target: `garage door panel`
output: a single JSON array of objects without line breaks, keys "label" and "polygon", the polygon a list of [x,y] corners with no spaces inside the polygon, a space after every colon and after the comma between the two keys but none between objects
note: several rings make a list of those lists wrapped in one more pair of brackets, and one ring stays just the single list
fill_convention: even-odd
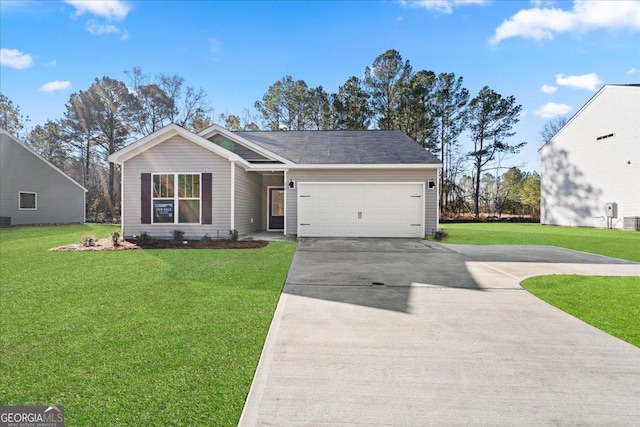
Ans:
[{"label": "garage door panel", "polygon": [[420,183],[298,183],[298,236],[303,237],[341,236],[348,237],[422,237],[424,233],[424,185]]}]

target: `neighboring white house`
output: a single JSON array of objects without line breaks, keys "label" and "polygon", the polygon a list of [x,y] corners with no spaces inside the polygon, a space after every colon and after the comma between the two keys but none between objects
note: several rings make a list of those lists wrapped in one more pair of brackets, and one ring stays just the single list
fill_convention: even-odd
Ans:
[{"label": "neighboring white house", "polygon": [[151,236],[168,237],[173,229],[181,229],[189,237],[225,236],[232,228],[243,234],[264,230],[302,237],[338,236],[349,237],[425,237],[438,229],[438,194],[437,177],[441,162],[400,131],[326,131],[232,132],[215,125],[196,134],[175,125],[169,125],[111,155],[108,159],[122,166],[122,224],[124,237],[147,231]]},{"label": "neighboring white house", "polygon": [[556,225],[622,228],[626,221],[627,227],[637,221],[632,217],[640,217],[640,84],[623,85],[605,85],[582,107],[552,139],[539,150],[541,157],[541,224]]},{"label": "neighboring white house", "polygon": [[33,225],[83,223],[85,219],[85,194],[87,190],[59,169],[24,145],[14,137],[4,130],[0,130],[0,216],[3,226],[14,225]]}]

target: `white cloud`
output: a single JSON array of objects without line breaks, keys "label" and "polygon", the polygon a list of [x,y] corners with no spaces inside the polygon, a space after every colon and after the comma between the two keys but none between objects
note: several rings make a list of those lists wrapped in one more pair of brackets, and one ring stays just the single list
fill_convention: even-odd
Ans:
[{"label": "white cloud", "polygon": [[533,114],[542,118],[548,119],[553,118],[559,116],[565,115],[570,112],[574,108],[566,104],[561,104],[550,102],[537,109]]},{"label": "white cloud", "polygon": [[125,40],[129,38],[128,32],[123,28],[113,24],[113,21],[123,21],[133,7],[126,2],[121,0],[63,0],[68,4],[74,7],[76,16],[81,16],[85,14],[94,15],[97,19],[89,19],[86,28],[89,33],[97,36],[110,35],[120,35],[120,40]]},{"label": "white cloud", "polygon": [[425,8],[440,13],[447,14],[451,14],[455,7],[473,4],[478,5],[488,3],[488,0],[407,0],[405,1],[401,1],[402,5],[414,8]]},{"label": "white cloud", "polygon": [[640,68],[637,68],[634,67],[630,68],[627,72],[627,74],[633,74],[640,73]]},{"label": "white cloud", "polygon": [[74,7],[76,10],[75,14],[78,16],[88,13],[97,16],[110,20],[121,20],[125,18],[131,9],[131,6],[126,2],[118,0],[94,0],[90,1],[84,0],[65,0],[66,3]]},{"label": "white cloud", "polygon": [[92,34],[95,35],[119,34],[121,30],[117,26],[110,24],[103,24],[90,20],[87,25],[87,31]]},{"label": "white cloud", "polygon": [[552,0],[531,0],[531,5],[532,3],[535,7],[539,7],[549,5],[553,5],[554,1]]},{"label": "white cloud", "polygon": [[572,76],[566,76],[566,77],[562,74],[556,74],[556,84],[560,86],[565,86],[577,89],[589,90],[594,92],[597,91],[604,82],[594,73],[584,74],[586,75]]},{"label": "white cloud", "polygon": [[11,67],[9,68],[22,69],[27,68],[33,65],[34,62],[31,54],[27,54],[15,49],[10,49],[2,48],[0,51],[0,65]]},{"label": "white cloud", "polygon": [[558,88],[555,86],[548,85],[544,84],[541,88],[541,91],[544,93],[548,94],[552,94],[556,92]]},{"label": "white cloud", "polygon": [[39,88],[39,91],[42,91],[51,93],[57,91],[63,91],[70,87],[72,84],[68,81],[54,81],[46,83]]},{"label": "white cloud", "polygon": [[575,0],[571,10],[565,10],[558,8],[543,8],[537,7],[521,10],[504,22],[495,30],[495,34],[489,40],[491,44],[497,44],[506,39],[514,37],[521,37],[525,39],[542,40],[552,40],[556,34],[568,32],[577,33],[583,33],[599,29],[628,29],[634,31],[640,30],[640,1],[611,1]]}]

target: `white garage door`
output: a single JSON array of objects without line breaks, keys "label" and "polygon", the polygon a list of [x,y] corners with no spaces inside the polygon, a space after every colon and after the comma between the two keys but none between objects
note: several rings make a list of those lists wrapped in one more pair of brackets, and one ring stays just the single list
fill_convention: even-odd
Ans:
[{"label": "white garage door", "polygon": [[310,183],[298,182],[298,237],[424,237],[424,183]]}]

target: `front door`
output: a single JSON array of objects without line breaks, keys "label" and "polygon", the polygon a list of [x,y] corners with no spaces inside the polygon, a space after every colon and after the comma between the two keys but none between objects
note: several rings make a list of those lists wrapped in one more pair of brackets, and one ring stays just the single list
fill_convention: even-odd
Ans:
[{"label": "front door", "polygon": [[284,188],[269,188],[268,193],[268,230],[284,230]]}]

